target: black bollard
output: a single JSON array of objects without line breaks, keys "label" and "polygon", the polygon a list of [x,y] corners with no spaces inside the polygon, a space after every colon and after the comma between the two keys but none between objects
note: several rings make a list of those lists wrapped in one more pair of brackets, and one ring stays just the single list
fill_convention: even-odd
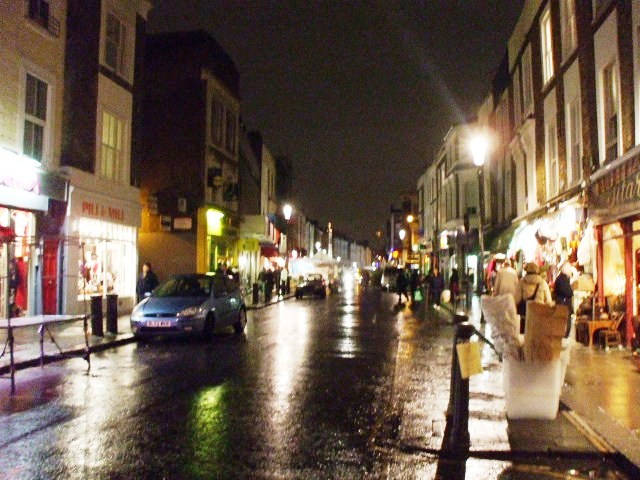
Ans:
[{"label": "black bollard", "polygon": [[252,288],[252,301],[253,305],[257,305],[259,301],[259,284],[257,283],[253,283]]},{"label": "black bollard", "polygon": [[448,421],[452,415],[454,407],[454,400],[455,386],[457,383],[460,376],[460,371],[458,366],[457,351],[456,346],[458,342],[457,333],[457,325],[468,322],[468,316],[463,313],[456,312],[454,315],[453,320],[455,327],[453,342],[452,359],[450,381],[450,395],[449,402],[446,414]]},{"label": "black bollard", "polygon": [[103,327],[102,299],[102,295],[91,295],[91,331],[93,335],[100,336],[104,336]]},{"label": "black bollard", "polygon": [[107,294],[107,305],[106,326],[107,332],[114,334],[118,333],[118,294]]},{"label": "black bollard", "polygon": [[[452,389],[450,393],[449,416],[451,422],[451,426],[448,440],[448,444],[451,450],[458,451],[468,451],[470,444],[470,438],[468,429],[469,409],[469,379],[462,379],[458,362],[456,344],[461,343],[468,342],[470,338],[475,332],[475,328],[467,322],[456,323],[454,342],[452,369]],[[464,315],[455,315],[459,318],[464,317]]]}]

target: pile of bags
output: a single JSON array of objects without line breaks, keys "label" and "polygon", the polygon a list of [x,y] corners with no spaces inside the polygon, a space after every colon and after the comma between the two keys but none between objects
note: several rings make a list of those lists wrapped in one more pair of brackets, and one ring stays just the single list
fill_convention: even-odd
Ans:
[{"label": "pile of bags", "polygon": [[524,336],[519,334],[520,318],[517,313],[514,298],[510,295],[500,295],[495,297],[483,296],[481,300],[481,307],[486,321],[491,327],[491,334],[496,350],[502,356],[504,364],[503,375],[507,413],[508,418],[524,418],[553,419],[557,415],[560,392],[569,358],[568,341],[563,342],[569,311],[565,305],[550,306],[531,301],[527,302]]}]

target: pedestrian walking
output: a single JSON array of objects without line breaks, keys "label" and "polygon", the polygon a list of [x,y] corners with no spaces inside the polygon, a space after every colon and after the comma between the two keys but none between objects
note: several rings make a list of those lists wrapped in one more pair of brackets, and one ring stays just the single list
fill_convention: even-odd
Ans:
[{"label": "pedestrian walking", "polygon": [[145,298],[145,294],[150,293],[156,288],[159,283],[158,279],[155,273],[153,272],[152,267],[150,262],[147,261],[143,263],[142,272],[138,279],[136,288],[137,300],[139,302]]},{"label": "pedestrian walking", "polygon": [[571,329],[571,317],[573,313],[573,290],[570,283],[571,266],[567,261],[561,268],[560,274],[556,278],[554,285],[554,296],[556,304],[565,305],[568,307],[568,312],[567,327],[564,337],[568,337]]},{"label": "pedestrian walking", "polygon": [[396,278],[396,287],[398,295],[398,306],[402,303],[401,299],[403,294],[408,302],[409,298],[407,291],[409,283],[409,280],[404,270],[400,269]]},{"label": "pedestrian walking", "polygon": [[454,309],[457,309],[459,298],[460,292],[459,277],[458,268],[452,268],[451,273],[449,280],[449,287],[451,294],[451,300],[454,306]]},{"label": "pedestrian walking", "polygon": [[431,273],[430,278],[430,287],[431,297],[432,301],[436,307],[440,307],[440,302],[441,296],[445,286],[443,277],[436,266],[434,266]]},{"label": "pedestrian walking", "polygon": [[516,296],[516,292],[518,288],[519,280],[516,270],[511,265],[511,261],[507,258],[503,263],[501,268],[498,271],[495,278],[494,287],[492,291],[492,295],[497,296],[497,295],[510,294],[513,298],[515,303]]},{"label": "pedestrian walking", "polygon": [[525,276],[519,282],[515,294],[516,305],[518,313],[521,317],[520,332],[524,334],[524,323],[526,312],[526,302],[529,300],[549,305],[553,305],[550,289],[546,281],[539,274],[539,268],[535,263],[531,262],[525,265]]}]

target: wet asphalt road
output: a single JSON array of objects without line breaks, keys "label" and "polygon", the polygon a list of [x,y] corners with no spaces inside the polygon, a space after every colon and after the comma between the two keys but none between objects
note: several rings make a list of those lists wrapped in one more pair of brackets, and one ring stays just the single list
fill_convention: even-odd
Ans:
[{"label": "wet asphalt road", "polygon": [[[374,290],[359,293],[350,291],[323,299],[291,300],[251,313],[245,335],[219,332],[210,343],[191,340],[161,340],[129,345],[93,356],[90,375],[83,374],[84,363],[77,359],[21,373],[17,397],[3,397],[0,415],[0,479],[184,479],[217,478],[225,479],[426,478],[562,478],[573,465],[561,460],[542,462],[473,458],[461,463],[445,461],[436,453],[442,441],[449,386],[452,329],[446,320],[436,314],[420,319],[394,307],[395,296]],[[472,441],[499,451],[506,440],[485,425],[495,424],[503,405],[489,386],[472,399],[471,410],[482,410],[481,418],[471,421]],[[597,478],[617,478],[614,467],[588,457],[574,475],[597,473]],[[589,452],[587,441],[577,446]]]}]

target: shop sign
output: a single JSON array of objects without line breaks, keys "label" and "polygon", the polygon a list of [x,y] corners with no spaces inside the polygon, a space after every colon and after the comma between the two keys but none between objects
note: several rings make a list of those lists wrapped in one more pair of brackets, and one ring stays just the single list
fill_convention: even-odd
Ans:
[{"label": "shop sign", "polygon": [[238,250],[248,252],[256,252],[260,250],[260,245],[258,240],[254,238],[241,238],[238,242]]},{"label": "shop sign", "polygon": [[124,209],[105,205],[97,202],[87,201],[82,201],[81,208],[82,216],[97,218],[103,220],[114,221],[122,223],[124,222]]},{"label": "shop sign", "polygon": [[4,186],[38,194],[40,189],[39,186],[38,177],[34,169],[30,171],[23,169],[18,173],[14,170],[10,170],[0,173],[0,186]]},{"label": "shop sign", "polygon": [[640,205],[640,155],[635,155],[623,164],[604,176],[599,178],[592,183],[590,187],[589,203],[591,208],[606,210],[619,210],[621,206],[626,210],[632,210]]},{"label": "shop sign", "polygon": [[173,220],[173,228],[174,230],[178,230],[187,231],[192,229],[192,218],[190,217],[175,217]]}]

